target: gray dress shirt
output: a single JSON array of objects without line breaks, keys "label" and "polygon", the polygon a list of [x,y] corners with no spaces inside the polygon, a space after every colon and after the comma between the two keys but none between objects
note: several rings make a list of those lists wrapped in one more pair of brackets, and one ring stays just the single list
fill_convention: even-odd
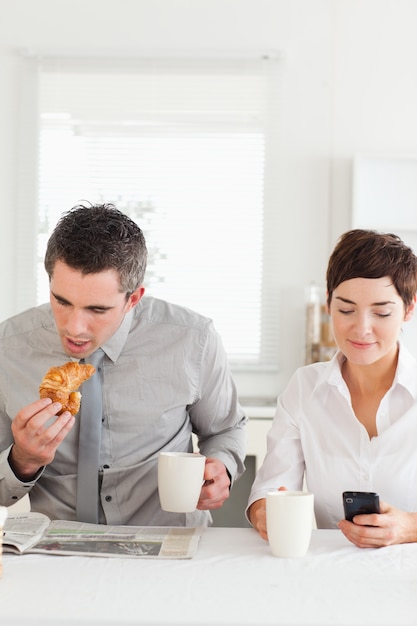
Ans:
[{"label": "gray dress shirt", "polygon": [[[192,525],[210,523],[210,514],[204,510],[186,515],[161,511],[157,489],[157,458],[161,451],[192,451],[192,432],[197,436],[201,453],[222,460],[233,480],[243,472],[246,443],[245,416],[239,404],[223,346],[210,320],[185,308],[150,297],[144,297],[134,309],[128,313],[118,330],[102,348],[106,354],[103,366],[103,422],[101,452],[100,522],[110,524],[149,525]],[[62,349],[49,303],[22,313],[0,324],[0,505],[10,505],[29,491],[32,510],[43,512],[52,519],[75,519],[79,421],[60,445],[51,464],[43,468],[32,482],[23,483],[13,473],[8,463],[8,456],[12,442],[11,421],[20,409],[37,399],[40,381],[51,366],[64,364],[69,359]]]}]

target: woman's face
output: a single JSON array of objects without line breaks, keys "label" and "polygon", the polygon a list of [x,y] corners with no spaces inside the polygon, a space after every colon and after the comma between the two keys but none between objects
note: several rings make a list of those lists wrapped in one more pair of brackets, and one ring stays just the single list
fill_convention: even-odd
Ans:
[{"label": "woman's face", "polygon": [[411,318],[414,310],[415,300],[405,311],[405,305],[395,288],[390,277],[377,278],[379,279],[357,278],[344,281],[335,288],[330,305],[330,313],[335,341],[348,360],[354,364],[366,365],[374,363],[386,356],[396,353],[398,339],[403,322]]}]

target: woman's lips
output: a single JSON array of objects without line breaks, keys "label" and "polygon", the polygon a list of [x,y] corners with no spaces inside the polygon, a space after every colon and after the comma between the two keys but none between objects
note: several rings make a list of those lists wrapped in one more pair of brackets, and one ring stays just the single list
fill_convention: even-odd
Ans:
[{"label": "woman's lips", "polygon": [[375,342],[366,343],[362,342],[352,341],[354,340],[349,340],[351,345],[356,348],[361,350],[365,350],[371,348],[375,345]]}]

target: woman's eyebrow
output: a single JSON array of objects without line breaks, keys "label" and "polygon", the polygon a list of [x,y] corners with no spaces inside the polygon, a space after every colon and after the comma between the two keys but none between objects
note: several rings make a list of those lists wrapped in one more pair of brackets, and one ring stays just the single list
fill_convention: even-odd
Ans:
[{"label": "woman's eyebrow", "polygon": [[340,296],[335,296],[335,299],[343,302],[349,304],[356,304],[355,302],[346,298],[344,298]]},{"label": "woman's eyebrow", "polygon": [[[375,302],[370,304],[372,305],[369,306],[384,306],[390,304],[396,305],[394,304],[397,304],[393,301],[386,300],[388,301]],[[335,299],[339,300],[347,304],[351,304],[354,305],[357,303],[349,299],[341,297],[342,296],[335,296]]]}]

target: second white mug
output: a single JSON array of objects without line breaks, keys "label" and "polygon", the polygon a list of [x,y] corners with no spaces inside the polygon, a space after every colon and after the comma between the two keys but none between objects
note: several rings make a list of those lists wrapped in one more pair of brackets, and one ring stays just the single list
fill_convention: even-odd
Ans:
[{"label": "second white mug", "polygon": [[268,492],[266,499],[267,533],[271,551],[274,556],[292,558],[304,556],[308,550],[311,537],[314,515],[314,494],[302,491],[282,491]]}]

